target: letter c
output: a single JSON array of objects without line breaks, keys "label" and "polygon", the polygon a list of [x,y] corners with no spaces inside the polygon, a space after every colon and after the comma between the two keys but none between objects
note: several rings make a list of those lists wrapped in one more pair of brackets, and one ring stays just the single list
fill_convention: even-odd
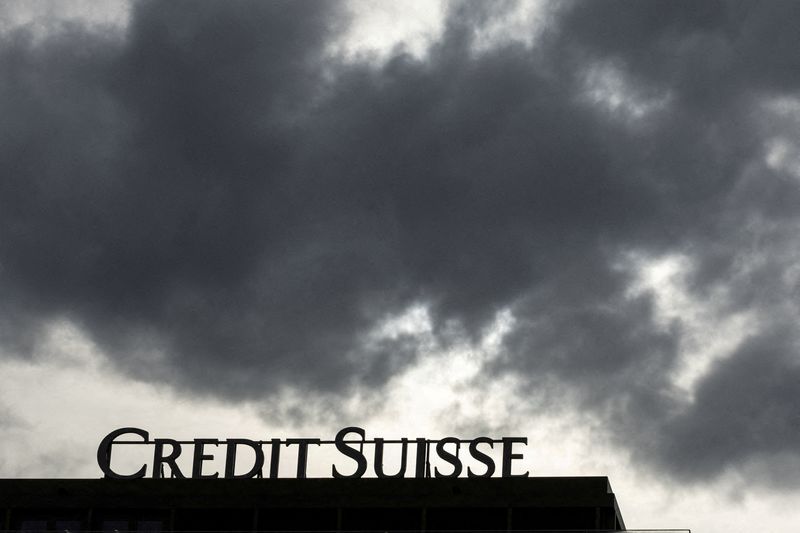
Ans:
[{"label": "letter c", "polygon": [[147,431],[137,428],[128,427],[115,430],[108,434],[101,442],[97,451],[97,461],[106,478],[117,479],[136,479],[144,477],[146,472],[146,465],[143,465],[136,473],[129,475],[124,475],[116,473],[111,469],[111,450],[113,442],[118,436],[125,434],[135,434],[143,438],[145,443],[149,441],[149,435]]}]

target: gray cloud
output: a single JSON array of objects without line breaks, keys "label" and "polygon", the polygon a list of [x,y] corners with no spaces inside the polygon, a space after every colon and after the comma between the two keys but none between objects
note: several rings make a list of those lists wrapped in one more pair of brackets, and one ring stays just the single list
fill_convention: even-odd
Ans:
[{"label": "gray cloud", "polygon": [[[365,337],[382,319],[417,303],[429,306],[438,340],[477,339],[501,309],[511,309],[517,321],[498,360],[486,369],[486,380],[510,371],[535,383],[552,380],[617,427],[642,436],[624,441],[651,463],[686,479],[707,479],[756,457],[793,453],[799,428],[784,418],[797,402],[792,386],[797,335],[789,329],[775,337],[762,332],[719,363],[701,382],[693,404],[678,396],[670,377],[680,362],[684,323],[659,323],[651,295],[630,295],[635,273],[619,266],[624,257],[682,254],[691,260],[690,286],[700,300],[722,287],[730,297],[721,314],[752,310],[768,320],[792,322],[798,281],[790,276],[793,258],[782,251],[796,244],[798,181],[787,171],[766,166],[763,143],[775,132],[759,111],[766,99],[793,95],[797,88],[797,4],[758,6],[669,2],[561,4],[533,49],[512,41],[478,52],[471,46],[476,29],[498,15],[480,4],[453,4],[444,32],[423,61],[398,54],[378,66],[329,57],[325,48],[347,22],[331,3],[141,3],[136,4],[125,38],[70,26],[38,43],[21,31],[4,35],[0,55],[0,169],[0,341],[23,356],[49,320],[65,317],[81,327],[120,368],[134,376],[232,399],[267,396],[284,383],[318,394],[346,394],[351,387],[379,388],[423,354],[411,337],[369,345]],[[590,77],[602,68],[616,89],[622,106],[604,106]],[[773,436],[768,444],[754,435],[722,446],[727,434],[756,428]],[[644,113],[625,114],[636,94],[660,102]],[[737,385],[749,372],[764,376],[739,391]],[[748,417],[731,417],[731,402]],[[699,449],[698,435],[714,447]]]},{"label": "gray cloud", "polygon": [[[660,440],[660,456],[671,467],[678,467],[681,474],[688,478],[711,477],[725,468],[727,463],[780,455],[784,453],[795,455],[800,445],[800,423],[798,389],[800,385],[800,366],[797,362],[797,335],[788,328],[774,328],[747,341],[728,359],[718,365],[696,392],[695,406],[666,422],[658,433],[673,437]],[[796,455],[793,468],[783,476],[796,476],[798,464]]]}]

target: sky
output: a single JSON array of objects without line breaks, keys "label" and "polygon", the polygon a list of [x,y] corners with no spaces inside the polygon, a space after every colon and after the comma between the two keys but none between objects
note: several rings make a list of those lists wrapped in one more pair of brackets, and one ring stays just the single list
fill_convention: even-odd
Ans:
[{"label": "sky", "polygon": [[608,475],[629,528],[690,528],[696,532],[794,531],[800,520],[800,328],[800,2],[544,2],[236,2],[25,0],[0,3],[0,477],[100,477],[94,454],[102,437],[117,427],[136,426],[162,437],[333,437],[342,426],[364,426],[369,437],[528,436],[524,465],[534,475]]}]

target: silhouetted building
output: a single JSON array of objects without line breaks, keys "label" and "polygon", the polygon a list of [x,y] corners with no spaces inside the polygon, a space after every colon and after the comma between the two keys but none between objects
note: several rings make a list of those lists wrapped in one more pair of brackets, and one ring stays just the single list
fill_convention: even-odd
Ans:
[{"label": "silhouetted building", "polygon": [[268,479],[0,480],[0,511],[4,512],[5,530],[132,531],[148,532],[171,531],[467,531],[576,530],[597,531],[626,529],[607,477],[530,477],[526,478],[384,479]]}]

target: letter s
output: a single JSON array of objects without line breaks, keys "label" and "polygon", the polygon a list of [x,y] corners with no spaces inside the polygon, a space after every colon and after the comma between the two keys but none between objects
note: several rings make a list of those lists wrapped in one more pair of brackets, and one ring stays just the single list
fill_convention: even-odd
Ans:
[{"label": "letter s", "polygon": [[353,474],[349,475],[345,475],[338,472],[335,466],[332,466],[332,474],[334,478],[361,478],[367,470],[367,460],[363,453],[360,451],[348,446],[344,441],[347,434],[352,433],[356,433],[365,441],[365,430],[358,427],[346,427],[339,431],[335,438],[335,445],[338,451],[347,456],[355,460],[358,466]]},{"label": "letter s", "polygon": [[[436,446],[436,451],[440,458],[453,465],[453,472],[449,474],[442,473],[438,468],[434,468],[435,477],[456,478],[461,474],[463,466],[461,461],[458,456],[458,453],[460,445],[460,440],[453,437],[447,437],[439,441]],[[456,453],[454,454],[446,450],[444,446],[448,444],[455,444],[456,448]]]},{"label": "letter s", "polygon": [[495,465],[492,457],[477,449],[478,444],[484,443],[489,445],[490,448],[493,448],[493,440],[487,437],[478,437],[470,442],[469,447],[469,451],[473,458],[486,465],[486,472],[483,474],[476,474],[471,468],[467,467],[468,477],[492,477],[495,470]]}]

